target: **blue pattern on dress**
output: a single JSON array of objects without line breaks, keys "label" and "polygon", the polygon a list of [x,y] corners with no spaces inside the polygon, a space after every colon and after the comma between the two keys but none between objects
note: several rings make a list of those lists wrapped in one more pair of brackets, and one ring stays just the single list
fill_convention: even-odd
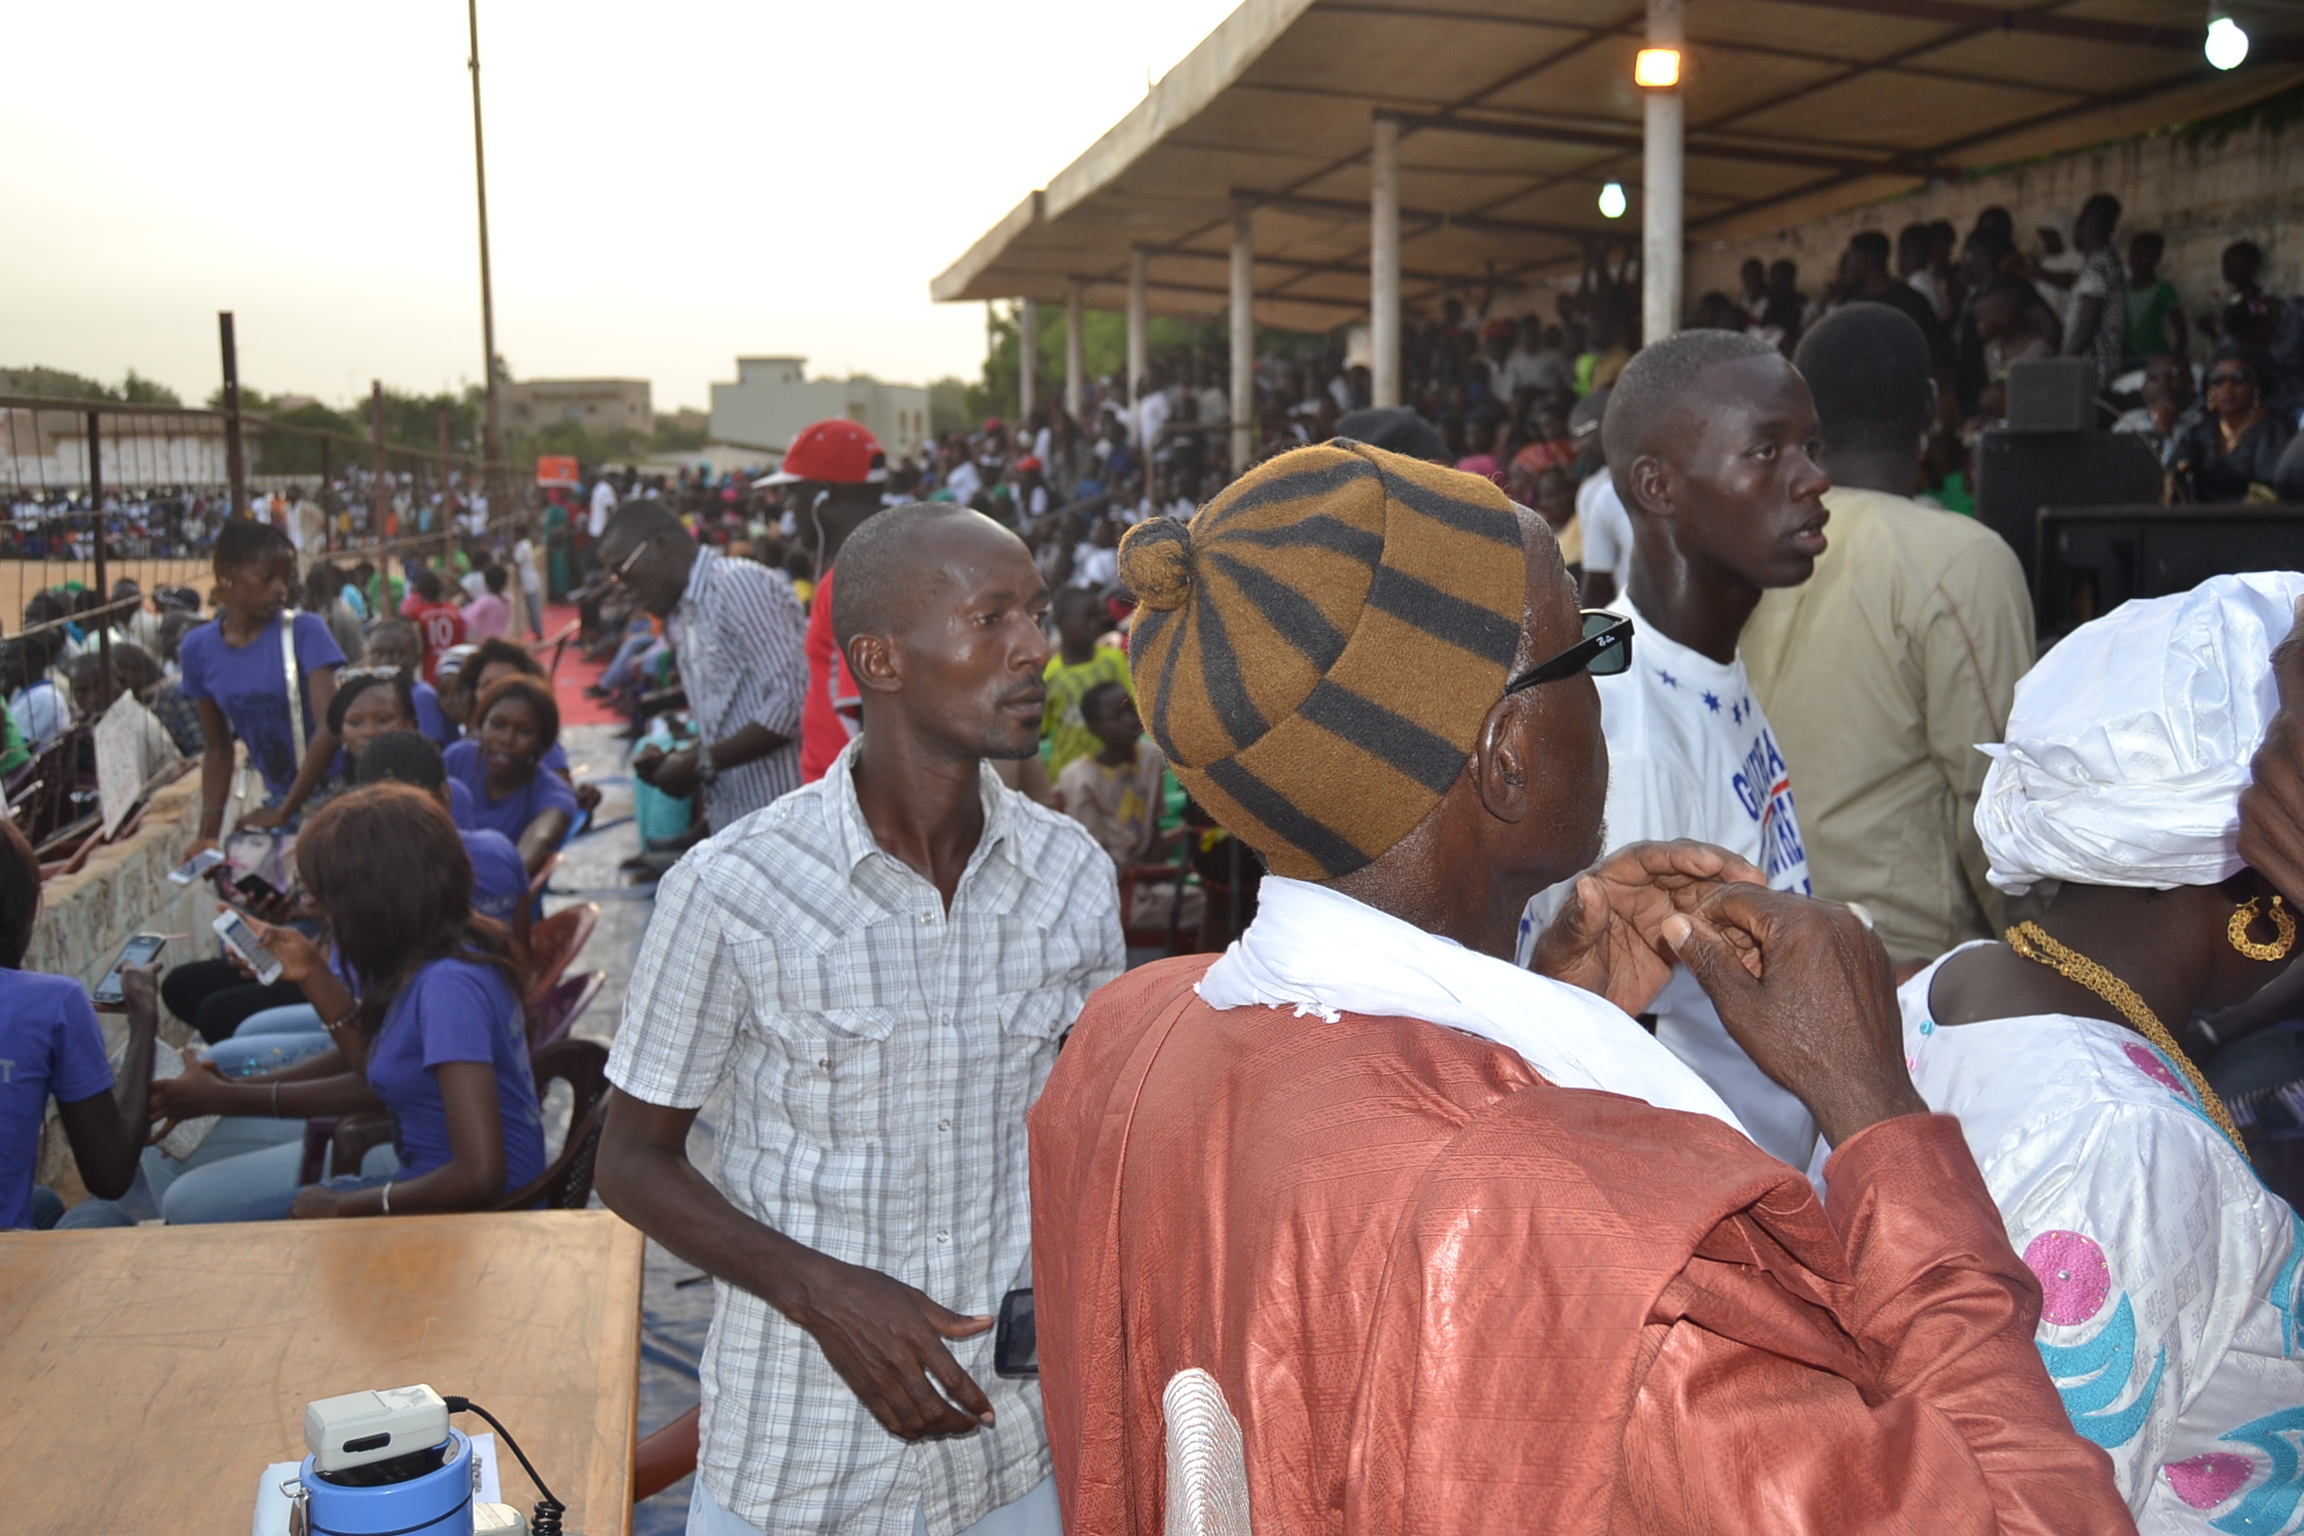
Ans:
[{"label": "blue pattern on dress", "polygon": [[[2136,1356],[2137,1332],[2131,1301],[2124,1292],[2111,1319],[2094,1337],[2068,1347],[2039,1342],[2038,1347],[2077,1434],[2106,1449],[2116,1448],[2134,1438],[2149,1415],[2165,1370],[2167,1350],[2161,1346],[2149,1377],[2138,1396],[2124,1409],[2110,1409],[2126,1390]],[[2086,1378],[2066,1387],[2060,1383],[2073,1378]]]},{"label": "blue pattern on dress", "polygon": [[2210,1523],[2220,1531],[2251,1536],[2266,1536],[2285,1529],[2304,1495],[2304,1465],[2300,1465],[2297,1436],[2304,1433],[2304,1407],[2291,1407],[2257,1418],[2221,1436],[2221,1441],[2243,1443],[2263,1453],[2271,1465],[2264,1481],[2248,1491],[2232,1512]]},{"label": "blue pattern on dress", "polygon": [[2270,1305],[2281,1315],[2283,1357],[2294,1357],[2297,1341],[2297,1304],[2299,1297],[2299,1261],[2304,1258],[2304,1218],[2291,1210],[2291,1245],[2289,1254],[2272,1281],[2267,1298]]}]

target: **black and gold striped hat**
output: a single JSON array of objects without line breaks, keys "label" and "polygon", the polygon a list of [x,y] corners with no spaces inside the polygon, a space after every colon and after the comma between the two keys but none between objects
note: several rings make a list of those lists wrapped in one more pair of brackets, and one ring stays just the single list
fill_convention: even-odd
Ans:
[{"label": "black and gold striped hat", "polygon": [[1139,600],[1130,661],[1149,728],[1185,787],[1278,874],[1317,881],[1346,874],[1380,856],[1414,828],[1458,779],[1484,717],[1499,699],[1522,635],[1525,579],[1521,526],[1510,501],[1487,480],[1343,439],[1277,456],[1232,484],[1188,523],[1157,517],[1133,528],[1120,549],[1120,575]]}]

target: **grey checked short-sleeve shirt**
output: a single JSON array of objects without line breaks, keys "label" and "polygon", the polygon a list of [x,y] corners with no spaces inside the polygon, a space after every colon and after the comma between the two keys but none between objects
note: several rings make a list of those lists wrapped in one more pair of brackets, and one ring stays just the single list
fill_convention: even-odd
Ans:
[{"label": "grey checked short-sleeve shirt", "polygon": [[[737,1208],[810,1248],[893,1275],[961,1314],[995,1314],[1006,1291],[1030,1283],[1026,1117],[1087,994],[1120,972],[1124,955],[1110,861],[1077,823],[1034,804],[982,770],[986,827],[947,912],[931,882],[879,849],[858,805],[851,770],[859,742],[829,772],[698,845],[662,881],[609,1065],[609,1077],[631,1095],[663,1106],[698,1107],[717,1085],[728,1089],[715,1182]],[[814,1340],[755,1295],[716,1281],[716,1313],[701,1365],[704,1399],[699,1474],[724,1507],[768,1531],[909,1535],[923,1506],[931,1536],[947,1536],[1027,1492],[1050,1471],[1037,1385],[993,1376],[991,1332],[948,1346],[995,1406],[996,1426],[961,1438],[906,1443],[885,1431],[828,1364]]]}]

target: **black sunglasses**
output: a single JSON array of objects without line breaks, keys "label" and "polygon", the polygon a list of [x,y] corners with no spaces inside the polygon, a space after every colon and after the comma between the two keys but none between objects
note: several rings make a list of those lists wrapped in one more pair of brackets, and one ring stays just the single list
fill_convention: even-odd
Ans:
[{"label": "black sunglasses", "polygon": [[1630,618],[1603,610],[1582,610],[1580,616],[1584,638],[1580,642],[1509,682],[1503,692],[1506,697],[1518,691],[1583,673],[1601,677],[1623,674],[1631,665],[1633,622]]}]

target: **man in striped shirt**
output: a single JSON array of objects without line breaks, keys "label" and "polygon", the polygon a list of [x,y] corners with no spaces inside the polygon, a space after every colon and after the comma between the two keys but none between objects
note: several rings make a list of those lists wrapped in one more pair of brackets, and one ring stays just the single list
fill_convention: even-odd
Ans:
[{"label": "man in striped shirt", "polygon": [[716,833],[799,786],[798,741],[807,680],[804,614],[786,577],[755,562],[724,557],[696,543],[660,500],[631,501],[616,512],[598,546],[604,572],[633,591],[650,612],[670,619],[681,674],[700,745],[667,755],[653,748],[631,764],[636,777],[678,800],[703,790],[709,827]]},{"label": "man in striped shirt", "polygon": [[[716,1282],[714,1324],[699,1368],[703,1413],[689,1536],[1061,1536],[1036,1383],[994,1374],[994,1316],[1008,1291],[1032,1284],[1026,1117],[1087,994],[1119,974],[1124,954],[1110,861],[1079,824],[1004,788],[985,762],[1035,753],[1044,698],[1046,588],[1022,541],[974,511],[939,503],[891,509],[862,524],[843,549],[835,628],[864,700],[865,729],[823,777],[692,849],[666,877],[636,964],[608,1073],[615,1089],[597,1167],[603,1201]],[[718,1166],[709,1181],[686,1155],[699,1109],[717,1094]]]}]

